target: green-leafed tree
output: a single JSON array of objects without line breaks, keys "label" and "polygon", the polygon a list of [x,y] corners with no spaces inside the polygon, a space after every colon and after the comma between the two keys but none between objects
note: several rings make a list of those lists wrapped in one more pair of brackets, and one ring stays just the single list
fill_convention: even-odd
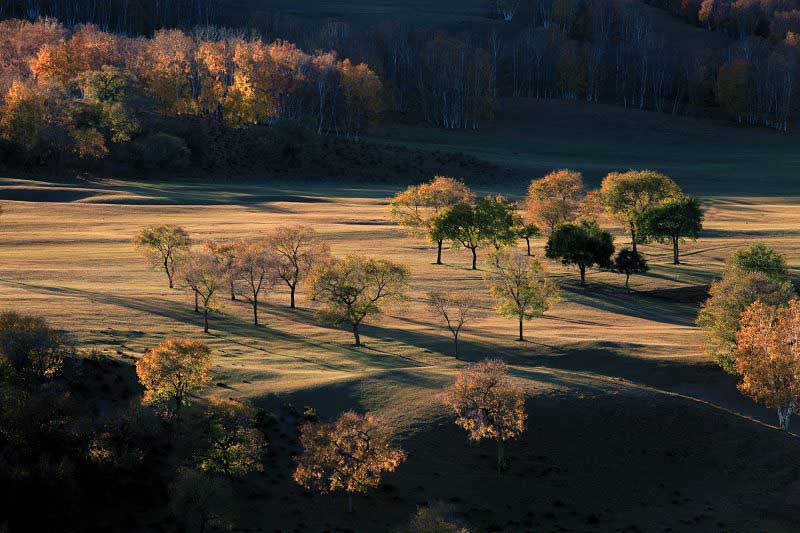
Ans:
[{"label": "green-leafed tree", "polygon": [[682,194],[679,186],[670,178],[660,173],[648,170],[631,171],[621,173],[611,173],[603,181],[601,188],[601,198],[606,211],[627,226],[630,236],[633,250],[637,252],[637,244],[641,241],[639,233],[639,223],[642,216],[646,211],[659,205],[669,198],[677,197]]},{"label": "green-leafed tree", "polygon": [[583,220],[573,224],[562,224],[555,229],[548,239],[545,251],[547,259],[560,259],[564,265],[576,265],[580,270],[581,286],[585,286],[585,279],[586,269],[596,265],[602,268],[611,268],[611,258],[614,252],[613,238],[611,234],[601,229],[596,222]]},{"label": "green-leafed tree", "polygon": [[504,252],[496,252],[488,262],[491,272],[488,278],[490,292],[495,299],[497,311],[504,317],[517,319],[519,324],[519,341],[525,341],[523,327],[524,321],[543,315],[553,304],[559,300],[559,288],[553,281],[546,278],[541,264],[534,258],[519,254],[511,254]]},{"label": "green-leafed tree", "polygon": [[736,270],[744,272],[758,272],[780,283],[789,279],[789,270],[784,256],[762,243],[755,243],[749,247],[738,250],[729,258],[726,264],[726,272],[732,270]]},{"label": "green-leafed tree", "polygon": [[680,242],[687,238],[694,240],[698,238],[702,229],[703,213],[699,200],[691,196],[680,196],[673,198],[669,198],[662,203],[645,211],[639,221],[640,240],[647,240],[652,239],[662,243],[670,242],[673,246],[673,264],[680,264],[679,249]]},{"label": "green-leafed tree", "polygon": [[616,271],[626,275],[625,285],[627,292],[630,293],[629,281],[632,274],[645,273],[648,269],[647,261],[640,253],[624,247],[616,256],[614,262],[614,267]]}]

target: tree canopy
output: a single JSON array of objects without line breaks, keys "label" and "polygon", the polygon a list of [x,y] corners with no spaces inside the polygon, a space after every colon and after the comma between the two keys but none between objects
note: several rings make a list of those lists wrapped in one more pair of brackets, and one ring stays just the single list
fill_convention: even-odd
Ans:
[{"label": "tree canopy", "polygon": [[596,265],[602,268],[611,268],[611,258],[614,252],[613,238],[610,233],[603,230],[593,221],[583,220],[573,224],[563,224],[557,227],[548,239],[545,251],[546,257],[550,259],[560,259],[564,265],[576,265],[580,272],[581,286],[585,286],[585,279],[586,269]]},{"label": "tree canopy", "polygon": [[640,239],[644,241],[652,239],[662,243],[669,242],[673,245],[673,264],[680,264],[679,249],[679,244],[684,238],[697,239],[702,229],[703,213],[698,198],[682,195],[673,198],[669,198],[659,205],[647,209],[642,215],[639,222],[640,230]]}]

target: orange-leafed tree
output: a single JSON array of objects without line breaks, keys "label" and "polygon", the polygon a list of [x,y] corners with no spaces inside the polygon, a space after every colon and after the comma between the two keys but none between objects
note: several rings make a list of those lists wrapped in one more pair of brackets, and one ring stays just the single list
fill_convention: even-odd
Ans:
[{"label": "orange-leafed tree", "polygon": [[445,237],[434,232],[432,222],[444,209],[459,204],[471,204],[475,202],[476,196],[474,192],[461,181],[450,177],[436,176],[432,181],[418,185],[413,185],[395,195],[390,202],[390,212],[393,219],[400,224],[413,236],[427,238],[437,244],[437,265],[442,264],[441,257],[443,244]]},{"label": "orange-leafed tree", "polygon": [[299,285],[304,281],[315,266],[322,264],[330,259],[330,248],[320,237],[314,229],[308,226],[299,225],[280,227],[271,232],[266,239],[268,245],[275,254],[275,260],[274,264],[277,276],[286,284],[290,292],[290,308],[296,308],[296,291]]},{"label": "orange-leafed tree", "polygon": [[187,402],[190,395],[198,391],[210,381],[210,349],[201,341],[169,338],[147,352],[136,363],[136,370],[139,380],[145,389],[144,401],[148,403],[173,403],[176,417],[180,416],[181,409]]},{"label": "orange-leafed tree", "polygon": [[780,427],[788,432],[790,418],[800,404],[800,300],[793,299],[784,307],[768,306],[758,301],[749,306],[742,315],[740,330],[736,333],[737,353],[735,368],[742,378],[737,387],[745,394],[754,400],[777,410]]},{"label": "orange-leafed tree", "polygon": [[13,142],[28,150],[34,148],[40,139],[43,132],[48,125],[49,117],[47,102],[47,94],[32,84],[19,81],[14,81],[2,101],[0,108],[0,137]]},{"label": "orange-leafed tree", "polygon": [[509,379],[507,366],[502,360],[487,360],[470,365],[458,373],[455,382],[445,391],[445,402],[456,413],[456,424],[467,431],[470,440],[477,441],[488,439],[495,440],[498,447],[497,466],[499,474],[504,463],[504,446],[506,442],[519,436],[524,430],[527,417],[525,410],[525,394],[521,388],[512,384]]},{"label": "orange-leafed tree", "polygon": [[134,239],[134,245],[147,259],[153,267],[163,269],[168,279],[169,288],[174,288],[175,267],[188,252],[192,242],[187,231],[180,226],[172,225],[160,225],[143,228]]},{"label": "orange-leafed tree", "polygon": [[393,444],[393,434],[387,425],[371,415],[360,415],[352,411],[343,414],[334,423],[309,423],[302,427],[300,438],[304,451],[300,456],[293,476],[295,481],[305,487],[324,494],[342,491],[348,496],[348,511],[352,513],[352,494],[364,493],[379,485],[383,472],[393,472],[406,457],[405,452]]},{"label": "orange-leafed tree", "polygon": [[582,175],[581,173],[566,169],[551,172],[542,178],[533,180],[530,184],[526,201],[526,218],[532,222],[546,229],[551,233],[558,224],[572,221],[577,216],[581,200],[585,194]]}]

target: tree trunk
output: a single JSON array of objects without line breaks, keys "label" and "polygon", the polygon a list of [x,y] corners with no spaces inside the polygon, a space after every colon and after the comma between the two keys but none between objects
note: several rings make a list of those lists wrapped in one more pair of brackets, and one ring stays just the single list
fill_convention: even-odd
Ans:
[{"label": "tree trunk", "polygon": [[169,288],[172,289],[174,288],[173,277],[168,264],[168,260],[165,256],[164,261],[164,267],[166,275],[167,275],[168,279]]},{"label": "tree trunk", "polygon": [[205,333],[209,333],[208,311],[207,307],[204,307],[204,331]]},{"label": "tree trunk", "polygon": [[626,281],[625,285],[627,293],[630,294],[631,291],[630,290],[629,285],[630,273],[626,273]]},{"label": "tree trunk", "polygon": [[789,428],[790,418],[793,412],[793,406],[791,404],[785,407],[778,407],[777,410],[779,421],[780,428],[784,431],[788,431]]},{"label": "tree trunk", "polygon": [[673,263],[674,265],[678,265],[680,264],[679,253],[679,248],[678,237],[673,237]]},{"label": "tree trunk", "polygon": [[519,336],[518,340],[520,341],[524,341],[523,324],[523,319],[521,316],[519,319]]},{"label": "tree trunk", "polygon": [[361,347],[360,335],[359,333],[358,324],[354,324],[353,327],[353,333],[355,341],[355,346],[357,347]]},{"label": "tree trunk", "polygon": [[527,255],[530,256],[532,255],[531,250],[530,238],[529,237],[525,237],[526,242],[527,246]]},{"label": "tree trunk", "polygon": [[195,290],[194,292],[195,300],[195,306],[194,311],[195,313],[199,313],[199,295],[198,291]]},{"label": "tree trunk", "polygon": [[583,288],[586,284],[585,281],[585,277],[586,267],[583,265],[579,265],[580,277],[580,284]]},{"label": "tree trunk", "polygon": [[476,250],[477,249],[473,248],[471,249],[472,253],[472,270],[477,270],[477,255]]},{"label": "tree trunk", "polygon": [[497,465],[498,475],[500,475],[502,471],[502,468],[504,460],[504,449],[502,440],[498,440],[498,446]]},{"label": "tree trunk", "polygon": [[235,286],[235,284],[233,280],[231,280],[230,283],[230,297],[232,301],[236,301]]},{"label": "tree trunk", "polygon": [[258,316],[258,301],[257,297],[253,297],[253,307],[254,325],[258,326],[259,325]]},{"label": "tree trunk", "polygon": [[442,253],[443,239],[442,241],[441,239],[437,241],[437,257],[436,264],[441,266],[442,262]]},{"label": "tree trunk", "polygon": [[458,332],[454,332],[454,342],[455,356],[457,360],[459,357],[459,351],[458,336]]},{"label": "tree trunk", "polygon": [[290,285],[290,308],[294,309],[295,307],[295,297],[296,285],[292,284],[294,285]]},{"label": "tree trunk", "polygon": [[637,253],[637,243],[635,226],[633,222],[629,223],[630,227],[631,241],[632,246],[632,250]]}]

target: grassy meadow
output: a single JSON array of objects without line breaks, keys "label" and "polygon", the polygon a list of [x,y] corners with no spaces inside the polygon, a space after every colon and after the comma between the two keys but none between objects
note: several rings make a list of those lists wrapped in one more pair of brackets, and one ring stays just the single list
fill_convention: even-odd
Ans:
[{"label": "grassy meadow", "polygon": [[[83,347],[93,347],[126,364],[169,335],[202,339],[212,347],[214,384],[207,394],[241,398],[283,413],[288,402],[297,409],[310,405],[326,419],[348,409],[373,410],[399,427],[410,460],[387,478],[383,489],[356,500],[357,513],[347,516],[341,500],[315,496],[314,505],[290,479],[292,428],[281,413],[281,433],[272,437],[272,461],[242,519],[246,526],[272,528],[380,530],[404,521],[418,504],[439,499],[449,502],[466,521],[479,529],[686,529],[692,526],[727,530],[790,529],[785,520],[800,501],[792,465],[800,456],[798,441],[771,428],[774,414],[739,396],[734,383],[703,354],[701,333],[694,325],[699,298],[732,250],[760,239],[785,254],[797,275],[800,198],[771,196],[706,196],[706,228],[701,240],[684,245],[684,266],[672,267],[669,247],[645,246],[652,271],[632,279],[633,295],[626,294],[620,274],[591,271],[585,290],[577,286],[577,271],[547,261],[548,271],[561,282],[565,299],[544,317],[526,324],[528,343],[515,341],[516,323],[495,315],[480,272],[470,271],[467,250],[445,250],[443,266],[434,266],[435,248],[408,236],[388,219],[387,199],[398,187],[322,182],[252,185],[99,180],[62,183],[6,178],[0,184],[3,210],[0,245],[0,307],[42,315],[73,334]],[[162,272],[151,270],[132,248],[131,239],[141,226],[160,223],[182,224],[196,240],[259,237],[278,225],[300,223],[315,226],[337,255],[352,253],[391,258],[411,267],[413,284],[406,300],[363,330],[364,349],[354,349],[349,331],[319,324],[305,290],[299,296],[299,310],[288,309],[288,293],[279,285],[263,300],[262,326],[252,326],[249,303],[219,300],[222,312],[212,315],[210,335],[205,336],[188,292],[168,289]],[[510,470],[500,479],[494,471],[492,445],[470,445],[439,404],[439,392],[465,362],[489,356],[504,357],[529,394],[529,430],[509,448]],[[485,311],[463,334],[461,361],[453,358],[451,337],[425,306],[426,291],[447,287],[465,288],[483,296]],[[524,194],[524,186],[513,183],[489,190],[515,196]],[[684,183],[679,174],[678,181],[691,191],[702,188],[701,178]],[[584,158],[586,169],[598,163],[599,151]],[[534,242],[535,255],[542,256],[543,240]],[[626,240],[614,226],[618,245]]]}]

